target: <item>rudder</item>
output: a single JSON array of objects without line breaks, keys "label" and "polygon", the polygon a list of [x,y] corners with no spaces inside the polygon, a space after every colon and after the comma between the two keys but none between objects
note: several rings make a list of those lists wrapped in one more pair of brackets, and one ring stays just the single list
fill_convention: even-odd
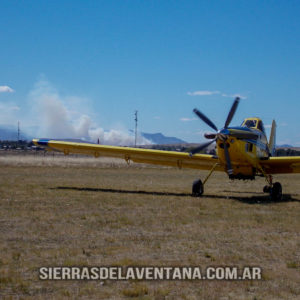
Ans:
[{"label": "rudder", "polygon": [[275,120],[273,120],[272,123],[271,131],[269,141],[268,147],[269,146],[270,155],[273,156],[275,155],[276,139],[276,128],[277,126]]}]

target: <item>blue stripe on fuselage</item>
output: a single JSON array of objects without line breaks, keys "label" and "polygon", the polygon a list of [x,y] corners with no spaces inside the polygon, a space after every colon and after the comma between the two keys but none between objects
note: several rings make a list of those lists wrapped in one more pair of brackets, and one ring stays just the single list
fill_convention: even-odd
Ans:
[{"label": "blue stripe on fuselage", "polygon": [[263,143],[262,143],[258,140],[245,140],[245,141],[253,144],[260,148],[262,150],[267,150],[267,145]]},{"label": "blue stripe on fuselage", "polygon": [[236,126],[238,127],[228,127],[227,129],[231,130],[229,129],[238,130],[250,132],[255,131],[247,127],[240,127]]},{"label": "blue stripe on fuselage", "polygon": [[244,140],[255,145],[262,150],[267,151],[268,148],[266,144],[261,142],[260,139],[260,135],[263,134],[260,130],[256,129],[251,129],[247,127],[231,127],[227,129],[231,129],[238,130],[249,132],[252,132],[258,135],[258,136],[257,140],[251,139]]},{"label": "blue stripe on fuselage", "polygon": [[37,141],[38,145],[43,146],[48,146],[48,141],[49,143],[50,139],[40,139]]}]

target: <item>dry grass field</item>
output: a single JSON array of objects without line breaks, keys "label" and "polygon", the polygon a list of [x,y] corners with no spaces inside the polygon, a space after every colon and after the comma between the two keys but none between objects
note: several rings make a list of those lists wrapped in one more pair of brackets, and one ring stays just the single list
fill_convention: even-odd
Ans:
[{"label": "dry grass field", "polygon": [[[61,299],[65,298],[84,299],[280,299],[300,299],[300,175],[279,176],[275,178],[282,183],[285,195],[282,202],[273,204],[261,190],[265,183],[263,177],[251,182],[235,181],[230,183],[225,174],[215,173],[205,187],[205,195],[201,198],[190,197],[191,184],[199,176],[203,178],[207,172],[140,165],[130,165],[116,160],[57,156],[4,156],[1,152],[0,157],[0,299]],[[118,266],[138,265],[189,266],[260,266],[263,270],[263,280],[257,281],[102,281],[39,281],[38,268],[44,266],[83,266],[113,265]]]}]

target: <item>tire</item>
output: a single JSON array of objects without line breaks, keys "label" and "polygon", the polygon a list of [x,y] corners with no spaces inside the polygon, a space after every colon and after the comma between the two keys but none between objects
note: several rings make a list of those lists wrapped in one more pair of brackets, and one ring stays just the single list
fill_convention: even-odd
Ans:
[{"label": "tire", "polygon": [[282,199],[282,187],[280,183],[279,182],[275,182],[273,185],[272,190],[271,188],[270,194],[271,200],[277,202],[277,201],[281,201]]},{"label": "tire", "polygon": [[267,185],[265,185],[263,189],[263,192],[266,193],[270,193],[271,189],[271,187]]},{"label": "tire", "polygon": [[192,196],[196,197],[200,197],[203,194],[204,190],[203,184],[201,180],[197,180],[193,182],[192,191]]}]

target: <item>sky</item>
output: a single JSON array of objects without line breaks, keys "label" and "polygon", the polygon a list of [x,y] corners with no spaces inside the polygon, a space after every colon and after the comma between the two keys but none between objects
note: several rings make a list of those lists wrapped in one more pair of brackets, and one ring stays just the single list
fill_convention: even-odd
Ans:
[{"label": "sky", "polygon": [[274,118],[277,123],[277,143],[300,146],[299,94],[300,90],[300,1],[199,1],[143,1],[139,0],[105,1],[76,1],[54,0],[26,1],[0,0],[0,126],[16,126],[19,120],[23,131],[35,137],[54,137],[96,139],[97,135],[109,142],[109,136],[127,136],[130,129],[134,129],[134,112],[138,109],[138,131],[152,133],[160,132],[168,136],[174,136],[189,142],[204,142],[203,133],[212,130],[192,113],[195,107],[206,114],[221,129],[235,96],[240,94],[241,102],[231,125],[240,125],[244,118],[254,116],[261,117],[268,128]]}]

